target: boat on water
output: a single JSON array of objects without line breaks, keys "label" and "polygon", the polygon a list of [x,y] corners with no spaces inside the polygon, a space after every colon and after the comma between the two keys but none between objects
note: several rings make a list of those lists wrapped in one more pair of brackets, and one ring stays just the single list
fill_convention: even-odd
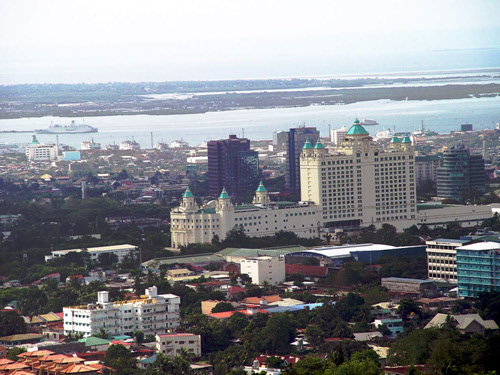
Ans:
[{"label": "boat on water", "polygon": [[37,134],[74,134],[89,133],[93,133],[98,132],[98,129],[89,125],[85,124],[78,124],[77,125],[75,121],[71,121],[71,125],[66,125],[52,124],[46,129],[36,129],[35,132]]},{"label": "boat on water", "polygon": [[368,126],[375,125],[379,125],[379,123],[377,121],[368,119],[363,119],[360,123],[360,125]]}]

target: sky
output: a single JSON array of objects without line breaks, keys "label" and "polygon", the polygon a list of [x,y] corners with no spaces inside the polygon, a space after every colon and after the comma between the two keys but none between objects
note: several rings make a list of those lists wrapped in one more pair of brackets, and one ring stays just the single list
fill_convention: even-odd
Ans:
[{"label": "sky", "polygon": [[[412,1],[388,0],[368,1],[270,0],[260,1],[244,0],[144,0],[140,1],[118,0],[0,0],[0,84],[27,83],[50,83],[187,80],[307,76],[375,71],[400,71],[434,67],[442,69],[440,50],[487,49],[484,65],[493,65],[498,54],[492,54],[489,49],[500,50],[500,0],[426,0]],[[478,65],[478,59],[460,57],[462,66],[450,61],[450,68],[466,66],[470,60]]]}]

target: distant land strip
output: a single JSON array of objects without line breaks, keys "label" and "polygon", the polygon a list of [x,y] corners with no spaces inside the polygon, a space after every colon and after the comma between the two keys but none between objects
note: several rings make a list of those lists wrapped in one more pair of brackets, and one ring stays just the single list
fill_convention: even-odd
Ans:
[{"label": "distant land strip", "polygon": [[25,95],[15,98],[11,96],[7,99],[4,94],[0,98],[0,119],[53,116],[65,117],[115,116],[122,115],[170,115],[189,114],[246,109],[260,109],[304,107],[314,105],[342,105],[365,101],[385,100],[443,100],[500,96],[500,83],[475,84],[448,84],[440,86],[398,87],[366,87],[329,89],[305,88],[298,91],[226,92],[205,93],[201,95],[192,94],[185,97],[148,98],[143,94],[130,95],[125,89],[123,93],[116,92],[108,97],[99,93],[86,92],[85,94],[67,93],[65,101],[51,99],[51,95]]}]

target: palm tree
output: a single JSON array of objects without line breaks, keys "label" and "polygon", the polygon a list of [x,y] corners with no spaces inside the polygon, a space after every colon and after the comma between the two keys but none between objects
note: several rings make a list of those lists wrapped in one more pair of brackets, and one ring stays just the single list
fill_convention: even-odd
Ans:
[{"label": "palm tree", "polygon": [[160,353],[157,357],[153,364],[145,371],[146,375],[162,375],[166,374],[177,375],[186,375],[191,373],[189,362],[180,356],[174,357],[169,357],[164,355]]}]

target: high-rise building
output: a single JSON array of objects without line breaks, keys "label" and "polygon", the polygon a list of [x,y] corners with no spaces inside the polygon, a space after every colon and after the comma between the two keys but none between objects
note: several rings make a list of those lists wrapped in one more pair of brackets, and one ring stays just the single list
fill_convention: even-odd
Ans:
[{"label": "high-rise building", "polygon": [[246,191],[252,191],[258,186],[259,170],[259,163],[257,151],[250,150],[250,140],[246,138],[239,138],[235,135],[230,135],[229,139],[209,141],[207,145],[208,165],[208,191],[211,196],[216,196],[225,188],[230,195],[236,197],[240,196]]},{"label": "high-rise building", "polygon": [[500,291],[500,243],[494,242],[481,242],[456,248],[457,277],[458,281],[458,297],[478,297],[479,292],[486,291],[491,292]]},{"label": "high-rise building", "polygon": [[288,141],[288,132],[284,131],[278,131],[273,133],[273,145],[275,149],[275,151],[280,151],[285,149]]},{"label": "high-rise building", "polygon": [[339,129],[337,129],[331,130],[331,135],[330,133],[331,138],[331,142],[336,146],[340,146],[344,139],[348,130],[349,129],[345,126],[344,126]]},{"label": "high-rise building", "polygon": [[440,157],[437,155],[427,155],[423,156],[416,156],[415,159],[416,181],[417,185],[425,182],[430,180],[435,182],[437,179],[437,171],[439,167],[440,163]]},{"label": "high-rise building", "polygon": [[481,155],[471,155],[469,149],[462,145],[460,146],[453,146],[443,152],[443,158],[441,164],[437,172],[437,193],[438,197],[455,199],[459,200],[469,193],[478,192],[483,193],[485,190],[485,181],[486,177],[484,167],[484,161]]},{"label": "high-rise building", "polygon": [[319,138],[320,134],[315,127],[301,127],[297,128],[291,128],[288,133],[288,137],[286,159],[286,163],[285,186],[287,190],[292,193],[300,193],[301,186],[300,179],[300,155],[305,142],[308,138],[312,142],[316,142]]},{"label": "high-rise building", "polygon": [[300,161],[301,185],[301,196],[303,201],[311,201],[320,206],[323,224],[327,227],[341,228],[373,225],[380,226],[384,223],[393,223],[400,227],[407,221],[409,227],[416,222],[416,198],[414,160],[414,149],[408,136],[401,139],[392,137],[389,148],[384,150],[381,145],[373,141],[371,137],[357,119],[348,131],[344,140],[340,146],[329,151],[318,140],[314,146],[308,141],[304,144]]}]

